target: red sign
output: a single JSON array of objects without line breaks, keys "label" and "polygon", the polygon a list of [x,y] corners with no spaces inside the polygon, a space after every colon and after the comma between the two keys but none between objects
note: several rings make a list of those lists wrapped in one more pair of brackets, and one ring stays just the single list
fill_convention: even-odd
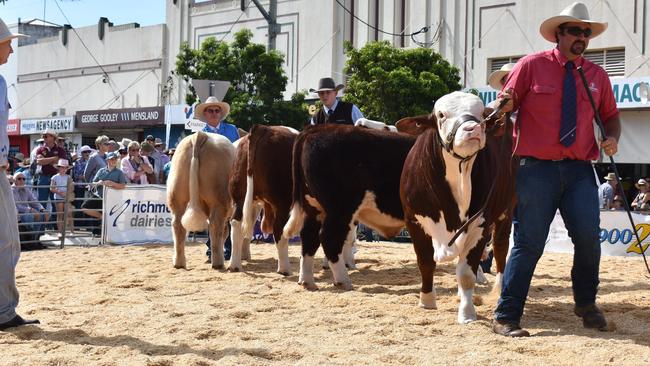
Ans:
[{"label": "red sign", "polygon": [[20,120],[18,119],[9,119],[7,125],[7,133],[9,136],[20,135]]}]

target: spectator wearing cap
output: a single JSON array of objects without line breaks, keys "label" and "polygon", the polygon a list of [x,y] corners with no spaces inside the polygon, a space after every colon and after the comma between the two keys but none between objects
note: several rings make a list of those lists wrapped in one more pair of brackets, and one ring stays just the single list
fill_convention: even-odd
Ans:
[{"label": "spectator wearing cap", "polygon": [[95,143],[97,150],[93,153],[91,155],[87,163],[84,173],[84,177],[86,182],[92,182],[92,180],[100,169],[106,166],[105,156],[109,149],[109,139],[106,135],[101,135],[96,138]]},{"label": "spectator wearing cap", "polygon": [[45,208],[38,202],[31,189],[26,184],[27,180],[25,176],[24,172],[18,172],[13,175],[14,183],[12,190],[13,196],[18,214],[18,222],[24,224],[23,227],[26,231],[35,231],[37,239],[42,231],[42,222],[47,221],[47,215],[45,212]]},{"label": "spectator wearing cap", "polygon": [[42,138],[44,139],[44,144],[36,150],[36,155],[37,163],[41,168],[40,174],[38,180],[38,199],[41,203],[46,202],[50,199],[53,198],[49,188],[51,179],[57,173],[57,169],[55,166],[60,158],[66,159],[67,153],[64,149],[57,145],[58,134],[54,131],[47,128],[42,134]]},{"label": "spectator wearing cap", "polygon": [[340,101],[337,98],[338,91],[344,88],[344,84],[336,84],[334,80],[330,77],[320,78],[318,85],[318,89],[310,89],[310,93],[317,93],[322,105],[322,107],[315,113],[310,122],[312,125],[321,124],[346,124],[353,125],[358,119],[363,118],[363,115],[357,106],[351,103]]},{"label": "spectator wearing cap", "polygon": [[169,158],[165,153],[165,142],[160,139],[161,138],[156,138],[155,141],[154,145],[156,152],[156,157],[157,155],[160,159],[162,168],[163,166],[169,162]]},{"label": "spectator wearing cap", "polygon": [[[235,125],[225,122],[230,110],[230,104],[220,101],[215,96],[210,96],[202,103],[197,106],[195,112],[195,117],[207,123],[202,132],[219,134],[226,137],[233,142],[239,139],[239,133]],[[224,243],[224,259],[229,261],[230,257],[232,244],[231,243],[230,232]],[[206,256],[208,257],[207,263],[211,262],[211,243],[208,235]]]},{"label": "spectator wearing cap", "polygon": [[600,205],[601,209],[609,210],[613,208],[613,200],[617,186],[617,182],[616,178],[615,173],[611,172],[604,176],[605,182],[601,184],[598,190]]},{"label": "spectator wearing cap", "polygon": [[85,179],[84,172],[87,164],[89,160],[90,156],[93,151],[88,145],[84,145],[77,151],[78,155],[78,159],[74,161],[73,166],[71,173],[72,178],[74,183],[74,190],[75,198],[74,205],[77,210],[81,208],[82,201],[85,195],[86,187],[87,180]]},{"label": "spectator wearing cap", "polygon": [[14,172],[22,172],[25,178],[25,186],[31,189],[33,183],[32,182],[33,176],[30,168],[31,162],[30,158],[24,158],[23,160],[18,162],[16,171]]},{"label": "spectator wearing cap", "polygon": [[635,186],[638,190],[638,192],[631,204],[631,208],[636,211],[644,211],[650,209],[650,195],[649,190],[648,183],[645,179],[641,178],[636,182]]},{"label": "spectator wearing cap", "polygon": [[162,167],[159,159],[154,158],[155,148],[152,143],[149,142],[149,140],[146,140],[141,143],[140,148],[140,154],[153,168],[153,175],[149,175],[148,180],[148,184],[161,184],[162,182],[161,173],[162,175]]},{"label": "spectator wearing cap", "polygon": [[[103,187],[109,187],[113,189],[124,189],[127,182],[124,174],[118,167],[119,154],[116,152],[110,152],[106,154],[106,166],[98,170],[91,182],[96,188],[93,198],[103,198]],[[90,216],[99,219],[103,218],[102,217],[100,210],[102,206],[101,200],[89,199],[82,206],[83,212]]]},{"label": "spectator wearing cap", "polygon": [[74,228],[72,221],[72,212],[68,208],[66,217],[64,217],[65,205],[72,203],[74,198],[73,179],[67,173],[71,167],[68,160],[63,158],[58,160],[57,164],[55,166],[59,172],[51,178],[50,190],[54,195],[54,201],[56,205],[57,219],[57,223],[59,234],[62,234],[64,230],[64,220],[68,221],[66,229],[72,232]]}]

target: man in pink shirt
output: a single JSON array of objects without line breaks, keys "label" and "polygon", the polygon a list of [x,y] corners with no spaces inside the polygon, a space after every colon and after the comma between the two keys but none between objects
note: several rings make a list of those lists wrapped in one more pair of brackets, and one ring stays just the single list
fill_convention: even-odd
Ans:
[{"label": "man in pink shirt", "polygon": [[514,244],[502,280],[502,291],[495,313],[492,328],[495,333],[513,337],[530,336],[529,332],[521,328],[519,324],[535,267],[543,252],[550,224],[559,209],[574,245],[574,260],[571,275],[575,305],[573,313],[582,318],[584,327],[604,330],[607,325],[604,315],[595,304],[599,281],[600,244],[599,239],[599,211],[598,190],[590,160],[598,159],[599,151],[592,124],[594,113],[576,67],[582,66],[607,136],[600,146],[608,156],[616,153],[621,128],[618,112],[607,73],[600,67],[582,57],[591,39],[606,31],[607,24],[590,20],[587,8],[583,3],[574,3],[555,16],[544,21],[539,29],[543,37],[557,45],[555,49],[526,56],[519,61],[510,73],[499,98],[511,98],[505,110],[517,110],[515,154],[521,157],[516,184],[517,203],[514,219]]}]

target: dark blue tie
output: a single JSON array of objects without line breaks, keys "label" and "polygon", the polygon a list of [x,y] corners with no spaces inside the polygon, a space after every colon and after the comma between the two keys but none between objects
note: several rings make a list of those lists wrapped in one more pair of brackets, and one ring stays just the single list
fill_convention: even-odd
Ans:
[{"label": "dark blue tie", "polygon": [[568,61],[565,65],[566,72],[563,84],[562,99],[562,110],[560,132],[560,141],[565,147],[569,147],[575,142],[576,134],[576,89],[573,71],[574,65],[572,61]]},{"label": "dark blue tie", "polygon": [[334,111],[333,109],[329,109],[327,112],[327,122],[329,122],[331,118],[332,114],[333,116]]}]

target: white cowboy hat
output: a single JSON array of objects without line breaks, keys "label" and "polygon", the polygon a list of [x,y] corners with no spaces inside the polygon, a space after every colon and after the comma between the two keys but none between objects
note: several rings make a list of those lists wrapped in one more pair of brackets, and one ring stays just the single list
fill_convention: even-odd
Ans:
[{"label": "white cowboy hat", "polygon": [[575,2],[563,10],[559,15],[547,19],[540,25],[540,32],[543,37],[550,42],[556,43],[556,31],[559,25],[569,22],[582,22],[590,25],[592,32],[590,39],[595,38],[606,30],[608,26],[608,22],[597,22],[590,19],[588,10],[585,4],[579,2]]},{"label": "white cowboy hat", "polygon": [[47,128],[41,134],[41,136],[51,135],[52,136],[56,139],[58,139],[58,134],[55,130]]},{"label": "white cowboy hat", "polygon": [[505,76],[512,70],[516,63],[507,63],[500,68],[500,70],[495,71],[490,74],[488,79],[488,83],[493,89],[500,90],[503,88],[503,84],[500,80]]},{"label": "white cowboy hat", "polygon": [[79,155],[80,154],[87,151],[91,153],[95,151],[87,145],[83,145],[78,151]]},{"label": "white cowboy hat", "polygon": [[12,33],[2,19],[0,19],[0,43],[16,38],[29,37],[28,35],[17,33]]},{"label": "white cowboy hat", "polygon": [[202,120],[205,120],[203,113],[205,108],[213,106],[218,106],[222,109],[221,120],[225,119],[229,113],[230,109],[230,105],[228,103],[219,101],[216,97],[210,95],[205,102],[201,103],[196,107],[195,114],[195,118]]},{"label": "white cowboy hat", "polygon": [[641,186],[647,186],[647,184],[648,184],[646,180],[642,178],[637,181],[637,183],[635,183],[635,187],[638,189],[640,189]]}]

